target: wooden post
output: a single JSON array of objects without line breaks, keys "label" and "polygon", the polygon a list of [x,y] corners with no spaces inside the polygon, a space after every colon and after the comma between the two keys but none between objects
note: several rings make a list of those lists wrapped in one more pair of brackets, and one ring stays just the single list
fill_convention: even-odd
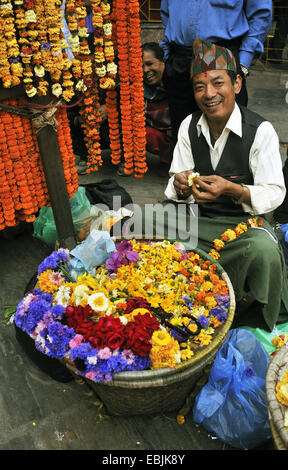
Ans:
[{"label": "wooden post", "polygon": [[[63,168],[57,137],[57,133],[51,125],[46,125],[36,134],[41,158],[47,186],[57,230],[59,243],[61,247],[71,250],[76,246],[76,240],[69,199],[67,191]],[[24,89],[20,86],[9,89],[0,88],[0,102],[7,98],[18,97],[25,95]],[[49,96],[34,99],[34,103],[45,105],[49,104],[51,97]]]}]

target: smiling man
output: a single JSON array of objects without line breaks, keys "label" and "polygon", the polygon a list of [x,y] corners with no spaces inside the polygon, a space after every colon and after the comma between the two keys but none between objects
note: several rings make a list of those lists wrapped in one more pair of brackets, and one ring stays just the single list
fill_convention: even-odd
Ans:
[{"label": "smiling man", "polygon": [[[278,137],[272,125],[262,117],[237,104],[235,98],[241,89],[241,76],[237,74],[235,59],[230,50],[196,39],[194,43],[194,57],[191,68],[194,94],[199,110],[186,118],[181,124],[170,170],[170,178],[165,194],[169,200],[198,204],[199,213],[198,222],[198,247],[208,252],[213,248],[213,239],[221,239],[221,234],[228,229],[233,229],[241,222],[246,222],[249,218],[266,214],[276,209],[284,199],[285,189]],[[236,301],[240,302],[248,294],[257,302],[253,305],[257,326],[262,325],[259,311],[263,313],[266,327],[272,329],[282,310],[287,313],[288,301],[287,276],[282,252],[272,228],[263,217],[263,226],[250,228],[243,234],[222,248],[219,261],[228,273],[235,291]],[[193,171],[201,175],[194,178],[193,185],[189,185],[188,177]]]}]

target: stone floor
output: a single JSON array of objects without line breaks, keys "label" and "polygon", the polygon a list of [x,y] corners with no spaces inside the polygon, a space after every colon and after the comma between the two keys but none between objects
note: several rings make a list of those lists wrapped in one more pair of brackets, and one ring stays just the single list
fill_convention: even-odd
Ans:
[{"label": "stone floor", "polygon": [[[230,450],[230,447],[193,422],[192,413],[188,414],[185,423],[181,425],[177,424],[175,412],[163,415],[118,417],[108,415],[95,394],[83,381],[78,379],[66,384],[55,381],[39,369],[24,352],[15,338],[14,326],[6,322],[4,313],[9,306],[14,306],[22,299],[25,287],[42,260],[51,250],[41,242],[33,237],[28,228],[11,240],[0,237],[0,311],[1,315],[0,330],[0,450],[95,450],[108,451],[119,450],[129,452],[141,450],[162,451]],[[248,78],[249,107],[272,121],[279,135],[281,143],[281,152],[284,160],[286,153],[284,144],[288,144],[286,87],[288,82],[288,70],[264,70],[257,64]],[[98,173],[79,177],[80,184],[92,181],[99,181],[105,178],[115,178],[130,194],[134,203],[141,204],[145,202],[154,203],[163,199],[167,180],[157,176],[158,156],[148,156],[149,171],[140,181],[132,177],[121,177],[116,174],[116,170],[106,154],[103,166]],[[270,440],[258,450],[268,450],[274,448]]]}]

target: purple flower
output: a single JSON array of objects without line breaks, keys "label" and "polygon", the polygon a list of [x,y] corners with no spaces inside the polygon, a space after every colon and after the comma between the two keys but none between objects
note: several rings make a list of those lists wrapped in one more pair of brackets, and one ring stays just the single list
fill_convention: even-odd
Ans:
[{"label": "purple flower", "polygon": [[228,294],[224,295],[218,294],[215,296],[215,300],[217,301],[218,305],[226,304],[230,299]]},{"label": "purple flower", "polygon": [[208,328],[209,326],[209,318],[204,315],[200,315],[197,319],[197,321],[201,326],[203,328]]},{"label": "purple flower", "polygon": [[127,265],[130,262],[137,262],[139,259],[139,253],[132,251],[132,245],[128,241],[124,240],[116,245],[116,251],[113,252],[107,260],[105,265],[108,270],[118,271],[116,270],[123,265]]},{"label": "purple flower", "polygon": [[185,301],[185,305],[190,309],[193,307],[193,303],[191,299],[192,298],[187,297],[189,296],[184,296],[183,299]]},{"label": "purple flower", "polygon": [[48,43],[40,42],[40,45],[47,50],[49,50],[51,46],[50,43]]}]

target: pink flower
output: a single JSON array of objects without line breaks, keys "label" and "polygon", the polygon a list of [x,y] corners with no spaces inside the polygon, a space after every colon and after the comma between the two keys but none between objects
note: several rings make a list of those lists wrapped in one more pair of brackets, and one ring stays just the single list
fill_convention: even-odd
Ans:
[{"label": "pink flower", "polygon": [[88,372],[86,375],[85,373],[85,377],[91,380],[93,380],[96,374],[96,372],[92,371]]},{"label": "pink flower", "polygon": [[101,359],[109,359],[112,355],[111,350],[107,347],[104,348],[98,351],[98,357]]},{"label": "pink flower", "polygon": [[82,342],[83,336],[79,334],[76,334],[74,338],[70,340],[69,345],[71,349],[76,348],[74,347],[80,346],[78,345]]}]

